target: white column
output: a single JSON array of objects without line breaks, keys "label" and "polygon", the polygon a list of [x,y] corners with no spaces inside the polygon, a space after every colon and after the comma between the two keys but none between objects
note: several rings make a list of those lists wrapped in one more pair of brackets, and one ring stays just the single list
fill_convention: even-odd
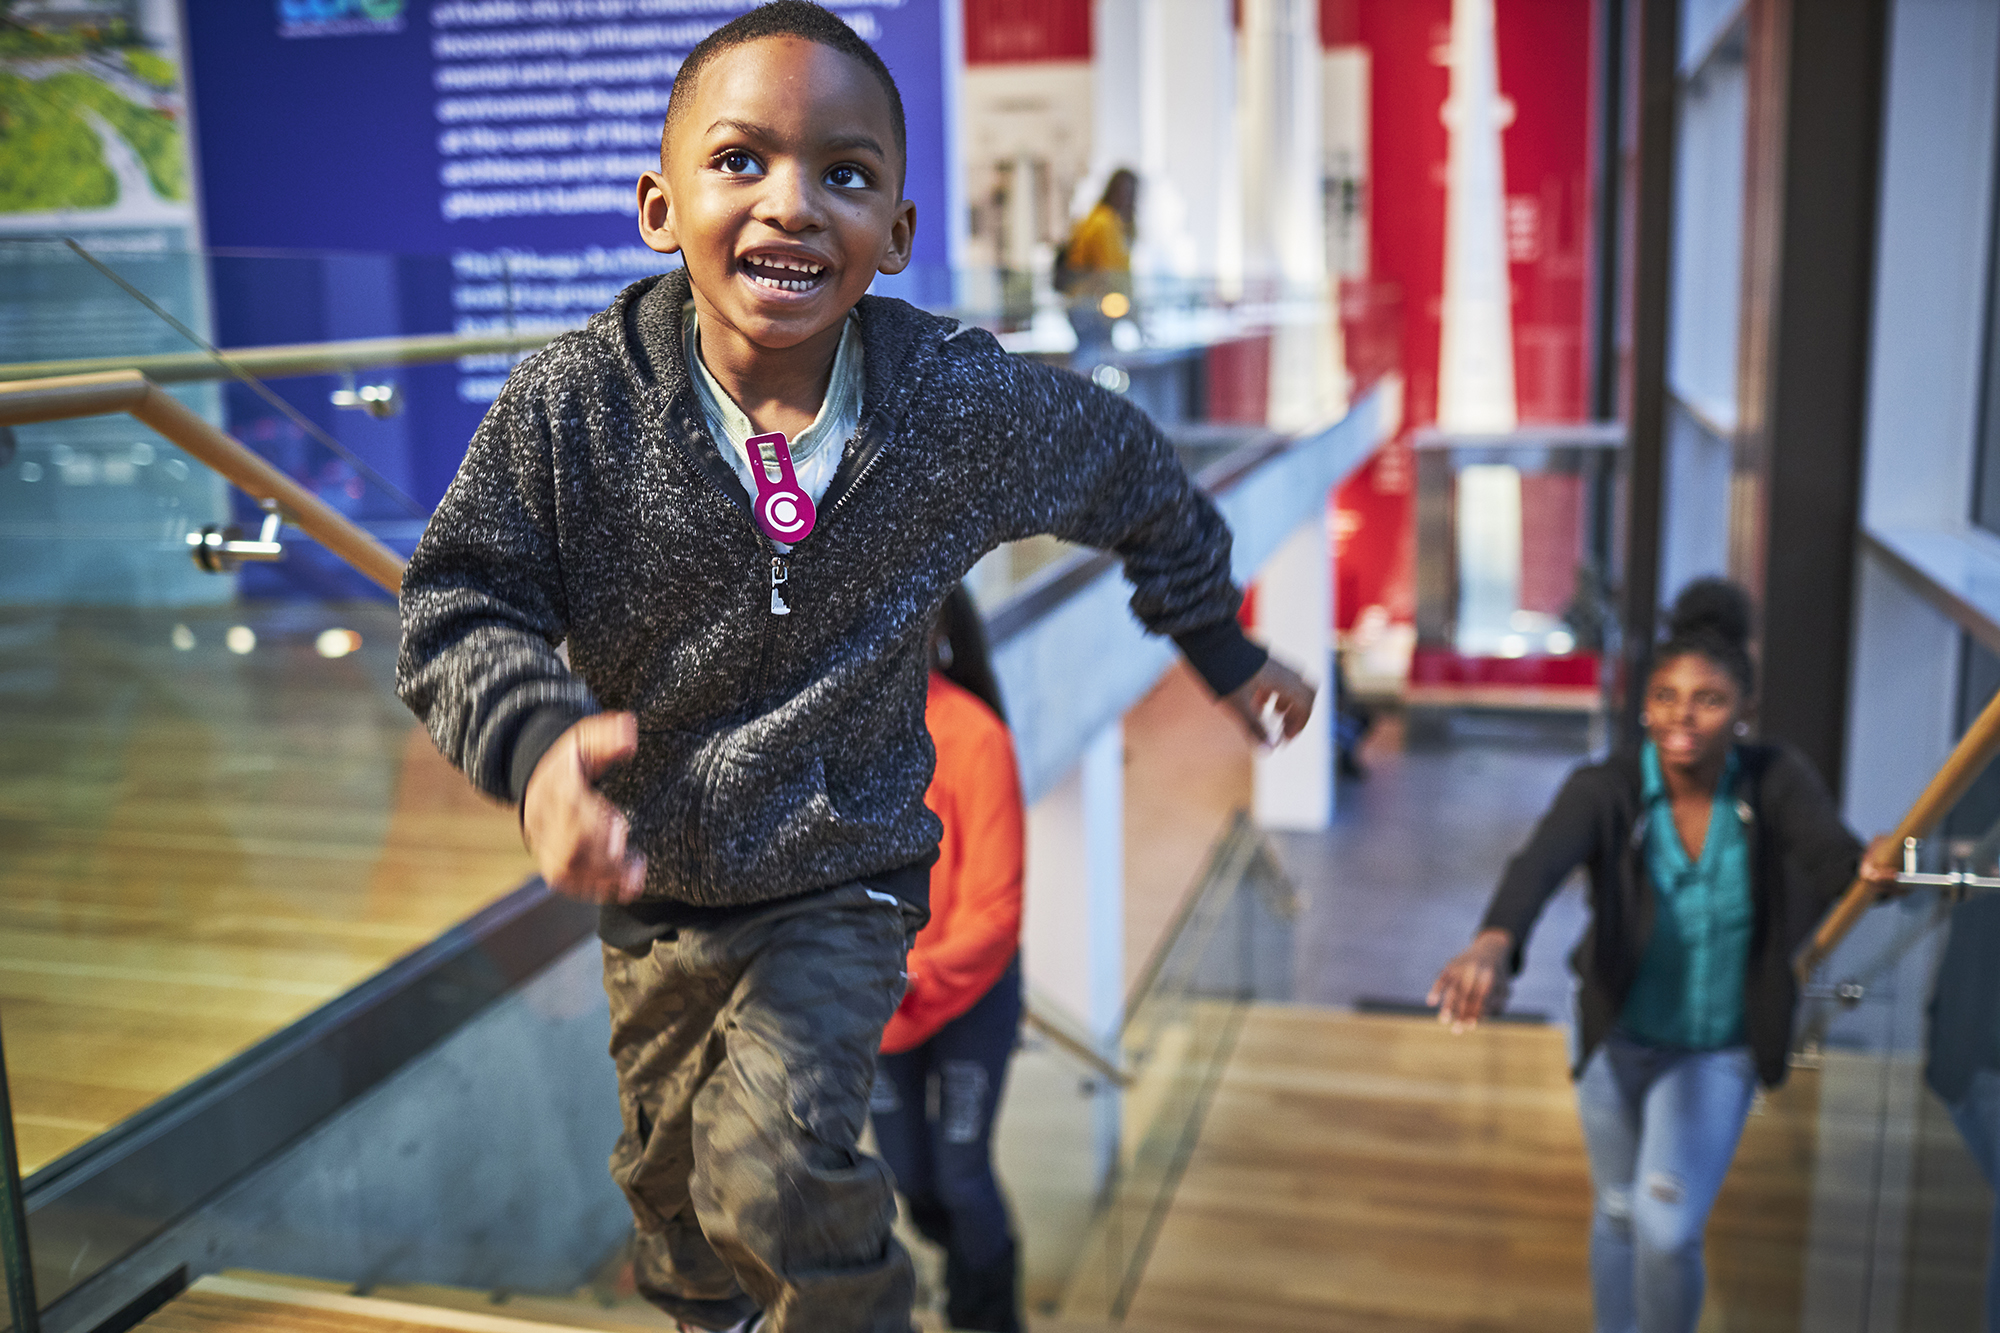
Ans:
[{"label": "white column", "polygon": [[1008,185],[1005,215],[1001,229],[1001,266],[1019,272],[1032,271],[1041,241],[1041,212],[1043,202],[1038,191],[1037,166],[1041,164],[1046,174],[1046,160],[1023,152],[1012,159]]},{"label": "white column", "polygon": [[1316,519],[1301,525],[1267,562],[1257,576],[1256,629],[1273,654],[1301,671],[1320,691],[1311,719],[1300,735],[1275,751],[1260,751],[1254,762],[1253,815],[1259,825],[1269,829],[1318,830],[1329,826],[1335,806],[1333,738],[1332,645],[1333,594],[1328,510],[1323,507]]},{"label": "white column", "polygon": [[1093,125],[1090,174],[1071,203],[1073,212],[1095,201],[1112,171],[1122,166],[1138,172],[1141,187],[1133,263],[1139,277],[1212,280],[1225,265],[1224,250],[1235,243],[1236,228],[1230,214],[1237,190],[1235,29],[1231,0],[1094,0]]},{"label": "white column", "polygon": [[1140,275],[1185,280],[1214,280],[1225,236],[1225,202],[1237,188],[1235,35],[1231,0],[1144,0],[1139,19],[1140,155],[1136,164],[1142,184],[1134,267]]},{"label": "white column", "polygon": [[1143,0],[1093,0],[1092,107],[1093,119],[1089,177],[1079,192],[1095,203],[1112,171],[1121,166],[1137,170],[1143,154],[1142,127],[1144,116],[1141,71],[1142,27],[1141,16]]},{"label": "white column", "polygon": [[1328,220],[1328,266],[1330,278],[1367,278],[1370,252],[1366,203],[1370,171],[1370,52],[1366,46],[1352,45],[1329,49],[1324,57],[1322,78],[1325,108],[1323,147],[1331,196]]},{"label": "white column", "polygon": [[1280,430],[1306,430],[1330,423],[1344,412],[1347,398],[1339,339],[1327,274],[1324,121],[1317,0],[1242,0],[1238,130],[1241,158],[1242,269],[1249,295],[1269,294],[1282,300],[1273,330],[1268,420]]},{"label": "white column", "polygon": [[[1117,1037],[1124,1004],[1124,749],[1122,723],[1114,722],[1092,739],[1077,767],[1029,809],[1023,954],[1027,980],[1036,992],[1061,1005],[1108,1048]],[[1119,1099],[1108,1092],[1097,1101],[1096,1137],[1100,1174],[1109,1170],[1118,1153]]]}]

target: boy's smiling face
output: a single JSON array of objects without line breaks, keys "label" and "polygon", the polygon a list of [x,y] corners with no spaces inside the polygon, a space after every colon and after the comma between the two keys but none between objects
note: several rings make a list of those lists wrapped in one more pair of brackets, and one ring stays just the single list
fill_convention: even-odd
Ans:
[{"label": "boy's smiling face", "polygon": [[886,93],[864,64],[829,47],[800,38],[782,36],[757,39],[718,54],[700,72],[691,103],[669,128],[662,173],[647,172],[639,182],[641,233],[654,250],[682,253],[702,323],[704,354],[757,361],[774,352],[832,356],[843,318],[865,292],[876,273],[899,273],[909,262],[915,207],[901,197],[904,166]]}]

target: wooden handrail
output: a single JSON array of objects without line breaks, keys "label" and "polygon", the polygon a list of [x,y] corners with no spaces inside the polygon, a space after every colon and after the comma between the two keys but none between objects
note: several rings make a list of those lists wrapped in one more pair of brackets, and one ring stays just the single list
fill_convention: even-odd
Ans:
[{"label": "wooden handrail", "polygon": [[[1899,867],[1905,839],[1925,837],[1956,804],[2000,750],[2000,694],[1996,692],[1895,829],[1870,855],[1871,862],[1885,868]],[[1859,875],[1793,961],[1799,981],[1805,982],[1859,921],[1878,896],[1879,887]]]},{"label": "wooden handrail", "polygon": [[120,357],[0,364],[0,382],[91,374],[124,369],[137,370],[158,384],[222,380],[243,372],[266,378],[332,373],[378,367],[435,363],[474,355],[514,354],[536,350],[555,336],[552,332],[486,335],[426,335],[221,349],[222,361],[204,351]]},{"label": "wooden handrail", "polygon": [[136,371],[126,370],[83,375],[45,378],[0,386],[0,425],[19,425],[131,411],[144,399],[148,381]]},{"label": "wooden handrail", "polygon": [[259,456],[181,404],[137,370],[128,369],[81,375],[54,377],[0,384],[0,427],[126,412],[257,500],[274,503],[282,515],[325,547],[392,594],[399,592],[404,563],[396,553]]}]

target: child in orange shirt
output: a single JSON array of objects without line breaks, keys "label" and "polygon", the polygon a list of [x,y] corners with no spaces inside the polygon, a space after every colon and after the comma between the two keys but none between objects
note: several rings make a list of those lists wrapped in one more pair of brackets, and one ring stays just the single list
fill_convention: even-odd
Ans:
[{"label": "child in orange shirt", "polygon": [[892,1170],[919,1232],[946,1250],[947,1317],[953,1329],[1018,1333],[1016,1244],[990,1158],[991,1130],[1023,1008],[1018,950],[1022,906],[1023,808],[1014,756],[977,611],[962,587],[946,600],[933,641],[925,720],[936,750],[936,769],[925,800],[944,825],[939,857],[930,874],[931,919],[908,954],[906,994],[884,1033],[871,1111],[880,1153]]}]

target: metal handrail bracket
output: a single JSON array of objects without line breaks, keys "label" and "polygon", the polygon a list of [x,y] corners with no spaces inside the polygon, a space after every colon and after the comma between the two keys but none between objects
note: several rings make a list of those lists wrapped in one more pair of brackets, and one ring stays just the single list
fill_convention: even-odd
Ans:
[{"label": "metal handrail bracket", "polygon": [[[1935,829],[2000,751],[2000,693],[1996,693],[1977,717],[1888,839],[1867,855],[1869,860],[1885,869],[1898,869],[1904,847]],[[1882,895],[1879,886],[1857,875],[1850,887],[1799,952],[1794,962],[1795,973],[1803,984]]]}]

